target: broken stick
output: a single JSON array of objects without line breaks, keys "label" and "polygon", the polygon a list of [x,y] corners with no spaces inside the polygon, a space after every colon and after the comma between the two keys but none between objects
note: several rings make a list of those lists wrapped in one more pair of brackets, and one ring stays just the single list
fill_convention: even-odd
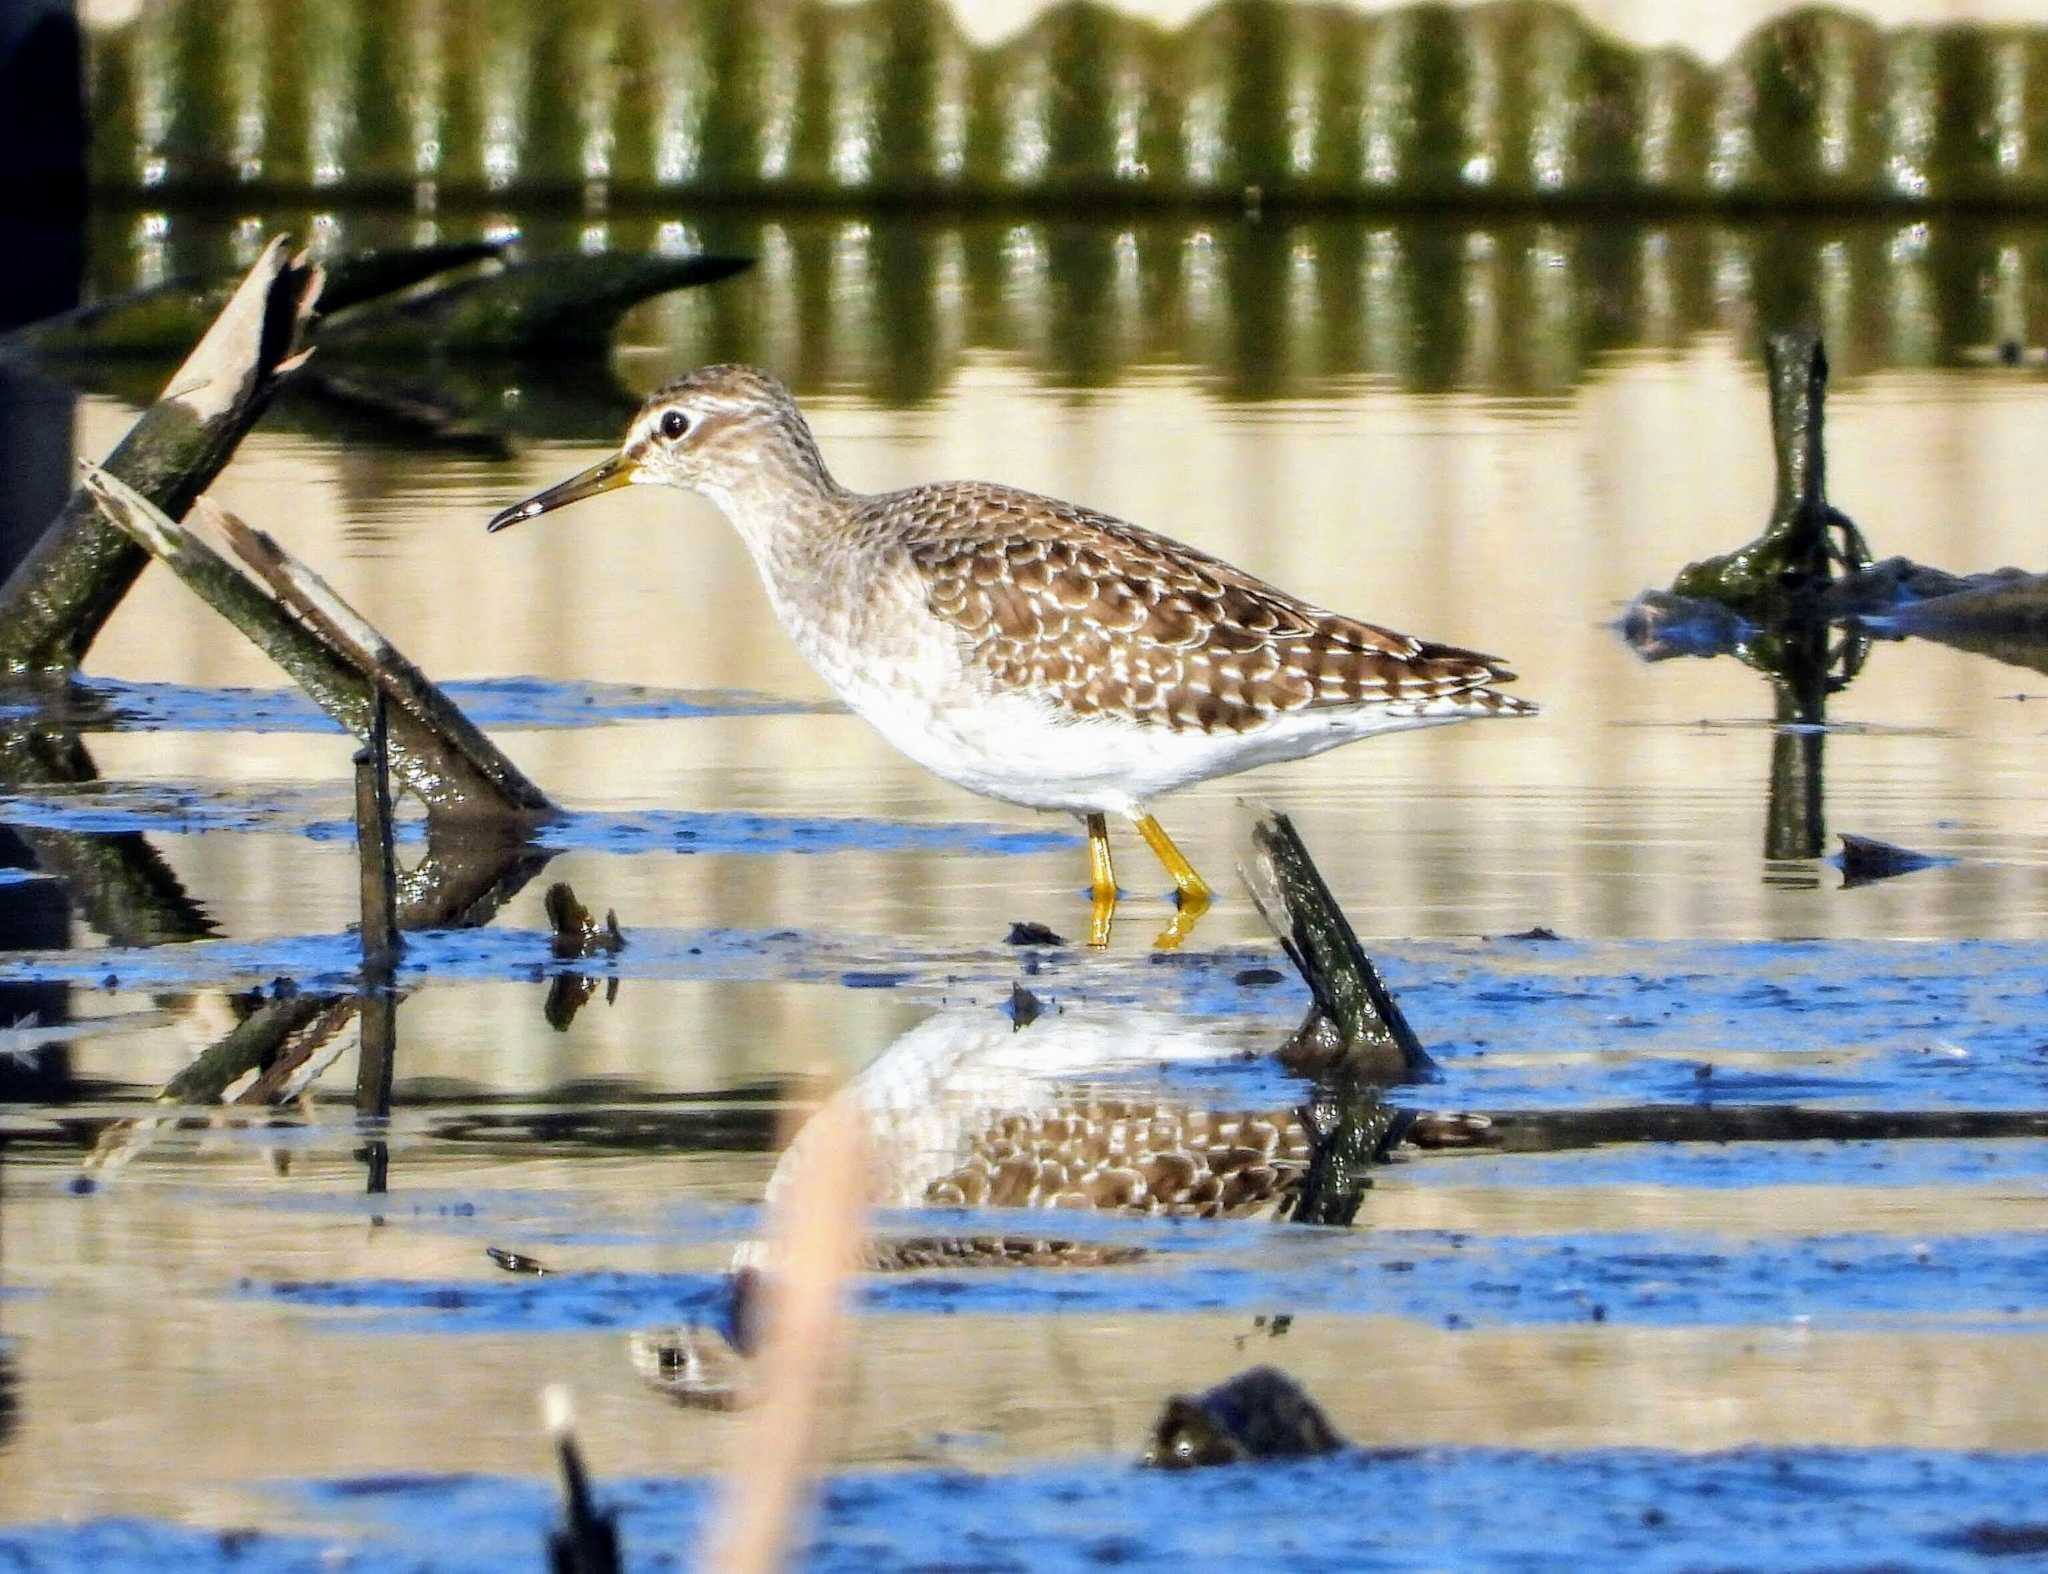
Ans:
[{"label": "broken stick", "polygon": [[165,563],[201,597],[281,666],[323,710],[366,743],[373,730],[378,692],[389,699],[391,769],[437,821],[497,821],[526,826],[556,814],[553,804],[443,693],[319,577],[272,539],[203,498],[181,523],[105,470],[93,470],[84,484],[108,520]]},{"label": "broken stick", "polygon": [[[267,405],[283,378],[304,361],[303,345],[323,283],[322,271],[303,258],[289,259],[281,236],[268,245],[219,316],[153,404],[106,460],[106,468],[172,519],[181,518],[212,482]],[[81,486],[0,589],[0,676],[62,678],[74,671],[149,559],[146,553],[102,516],[100,497]]]},{"label": "broken stick", "polygon": [[1239,871],[1259,910],[1311,991],[1314,1005],[1281,1058],[1293,1068],[1314,1074],[1339,1073],[1374,1083],[1427,1080],[1436,1068],[1362,946],[1287,815],[1272,809],[1258,814],[1250,832],[1252,854]]}]

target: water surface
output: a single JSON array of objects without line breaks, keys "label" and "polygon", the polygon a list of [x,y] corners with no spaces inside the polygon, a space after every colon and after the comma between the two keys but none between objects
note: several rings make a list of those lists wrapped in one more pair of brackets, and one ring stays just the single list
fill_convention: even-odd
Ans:
[{"label": "water surface", "polygon": [[[1788,1107],[1894,1122],[1857,1139],[1600,1144],[1540,1153],[1423,1153],[1383,1171],[1354,1231],[1086,1220],[1076,1232],[1146,1249],[1131,1267],[878,1275],[868,1283],[830,1455],[822,1566],[935,1556],[891,1527],[937,1518],[1003,1568],[988,1526],[1019,1515],[1076,1556],[1167,1557],[1189,1497],[1121,1474],[1161,1399],[1271,1359],[1305,1382],[1358,1444],[1409,1450],[1231,1482],[1209,1523],[1291,1560],[1300,1501],[1339,1491],[1407,1505],[1402,1535],[1372,1525],[1330,1557],[1398,1568],[1440,1562],[1447,1523],[1487,1556],[1600,1546],[1656,1508],[1644,1560],[1771,1562],[1795,1522],[1816,1559],[1971,1563],[2040,1491],[2041,1391],[2044,1043],[2043,669],[1920,641],[1882,642],[1827,708],[1812,829],[1877,835],[1953,861],[1853,890],[1821,856],[1767,856],[1778,729],[1769,682],[1730,659],[1642,663],[1610,627],[1636,592],[1756,533],[1772,494],[1756,328],[1806,314],[1830,335],[1830,490],[1879,548],[1959,571],[2042,562],[2034,458],[2048,383],[1968,362],[1970,345],[2039,323],[2048,260],[2030,235],[1965,222],[1798,228],[1383,224],[915,224],[838,216],[605,223],[525,215],[530,245],[737,247],[761,258],[749,275],[637,311],[610,369],[466,368],[440,386],[503,433],[505,455],[385,432],[296,398],[244,445],[217,495],[284,539],[457,696],[571,816],[540,840],[548,864],[486,930],[419,937],[407,961],[392,1119],[358,1127],[352,1024],[318,1046],[285,1103],[178,1120],[144,1102],[263,994],[348,989],[356,963],[347,741],[167,574],[147,574],[93,653],[78,720],[95,780],[17,780],[0,799],[15,879],[0,1012],[68,1027],[10,1037],[2,1059],[0,1520],[0,1547],[39,1568],[226,1559],[212,1527],[262,1525],[272,1567],[397,1537],[456,1568],[479,1518],[522,1547],[540,1510],[534,1387],[572,1382],[601,1473],[621,1478],[643,1546],[679,1539],[736,1435],[731,1417],[673,1407],[634,1374],[630,1333],[716,1317],[726,1264],[756,1232],[787,1114],[885,1055],[956,1125],[897,1135],[906,1156],[955,1138],[996,1094],[940,1078],[933,1046],[995,1031],[1006,1099],[1106,1096],[1285,1113],[1304,1089],[1268,1059],[1306,1000],[1232,876],[1245,796],[1289,810],[1446,1073],[1404,1103],[1541,1122],[1656,1106],[1706,1113]],[[793,381],[841,478],[862,488],[980,475],[1075,498],[1180,536],[1325,604],[1509,658],[1542,718],[1401,735],[1184,794],[1161,817],[1222,894],[1183,961],[1152,954],[1169,887],[1136,844],[1118,847],[1128,895],[1108,954],[1005,947],[1014,919],[1085,933],[1085,861],[1072,825],[970,797],[920,772],[838,708],[779,632],[733,535],[706,504],[641,489],[487,539],[490,512],[601,456],[641,390],[708,358],[757,359]],[[254,228],[179,213],[101,220],[94,285],[109,291],[246,253]],[[539,893],[559,877],[630,937],[565,1027],[542,1009],[555,980]],[[93,367],[75,412],[79,453],[111,447],[159,369]],[[322,245],[458,237],[501,220],[339,212],[316,219]],[[1022,980],[1053,1010],[1003,1051],[1000,1005]],[[560,1272],[506,1276],[483,1246],[527,1251]],[[376,1142],[391,1191],[361,1196]]]}]

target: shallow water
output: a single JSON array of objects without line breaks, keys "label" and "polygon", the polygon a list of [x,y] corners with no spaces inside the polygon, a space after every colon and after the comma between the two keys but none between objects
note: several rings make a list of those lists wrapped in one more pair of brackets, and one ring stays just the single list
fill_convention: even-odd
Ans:
[{"label": "shallow water", "polygon": [[[1878,547],[1958,571],[2042,562],[2033,468],[2048,382],[1964,364],[1969,344],[2040,321],[2048,261],[2026,236],[1965,224],[1771,230],[1468,225],[914,225],[827,217],[634,229],[533,217],[534,245],[712,244],[761,256],[753,274],[634,313],[611,380],[520,369],[475,376],[513,451],[396,439],[292,399],[243,448],[217,494],[314,564],[566,805],[494,925],[412,940],[390,1121],[359,1123],[346,1019],[294,1075],[295,1101],[180,1118],[146,1103],[251,1004],[354,984],[350,745],[167,575],[150,573],[107,629],[72,717],[95,774],[19,777],[0,796],[12,878],[0,1017],[69,1026],[0,1037],[0,1517],[1,1549],[28,1567],[307,1567],[341,1544],[364,1566],[501,1567],[531,1555],[544,1500],[532,1392],[568,1380],[639,1557],[679,1546],[735,1436],[732,1417],[673,1406],[634,1373],[628,1334],[721,1316],[724,1268],[758,1229],[785,1117],[863,1066],[897,1234],[985,1233],[993,1215],[919,1209],[927,1170],[1001,1112],[1106,1099],[1286,1115],[1304,1087],[1270,1060],[1306,1000],[1233,878],[1246,797],[1288,809],[1443,1070],[1396,1103],[1487,1114],[1521,1151],[1417,1151],[1379,1172],[1355,1231],[1062,1215],[1061,1240],[1143,1248],[1134,1264],[872,1275],[832,1434],[819,1566],[1185,1564],[1206,1535],[1300,1566],[1580,1565],[1618,1545],[1651,1567],[1868,1560],[1960,1567],[2040,1532],[2048,1077],[2041,671],[1921,640],[1879,643],[1813,739],[1776,727],[1769,683],[1730,659],[1642,663],[1609,627],[1636,592],[1756,533],[1771,499],[1770,447],[1754,327],[1804,305],[1831,336],[1830,491]],[[1118,845],[1127,897],[1109,953],[1003,945],[1013,919],[1083,932],[1085,861],[1072,825],[968,797],[920,773],[837,708],[774,626],[742,552],[708,506],[640,491],[486,539],[491,511],[598,457],[633,391],[714,355],[789,371],[839,472],[859,487],[977,474],[1085,500],[1179,535],[1325,603],[1510,658],[1541,719],[1402,735],[1186,793],[1162,817],[1223,895],[1177,958],[1149,949],[1170,908],[1141,847]],[[1159,1402],[1263,1359],[1292,1372],[1371,1453],[1196,1483],[1127,1476]],[[216,217],[105,219],[93,268],[102,290],[231,260],[250,233]],[[1855,889],[1821,856],[1782,856],[1790,795],[1815,855],[1822,822],[1952,860]],[[626,928],[624,952],[574,967],[551,958],[539,892],[558,877]],[[97,371],[74,413],[80,454],[109,448],[158,370]],[[430,238],[412,217],[339,213],[314,230],[332,246]],[[1397,1520],[1309,1515],[1339,1492],[1402,1507]],[[1000,1007],[1021,980],[1049,1012],[1014,1036]],[[543,1005],[572,971],[598,986],[567,1023]],[[1691,1141],[1617,1140],[1642,1110]],[[501,1273],[486,1244],[542,1259],[548,1277]],[[1801,1112],[1798,1128],[1745,1128],[1757,1110]],[[444,239],[498,220],[435,220]]]}]

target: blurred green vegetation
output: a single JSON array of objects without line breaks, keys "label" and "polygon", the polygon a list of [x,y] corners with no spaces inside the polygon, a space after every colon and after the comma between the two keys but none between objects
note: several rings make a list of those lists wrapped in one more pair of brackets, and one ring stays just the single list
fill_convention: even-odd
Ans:
[{"label": "blurred green vegetation", "polygon": [[147,0],[138,18],[89,39],[93,182],[102,193],[251,192],[389,197],[420,190],[440,201],[554,197],[633,207],[686,195],[729,200],[986,203],[1651,204],[1679,207],[1833,204],[2038,204],[2048,199],[2048,27],[1878,27],[1845,11],[1807,6],[1764,24],[1721,64],[1612,39],[1554,0],[1502,0],[1461,8],[1432,2],[1368,14],[1348,5],[1222,0],[1177,30],[1160,29],[1092,0],[1065,0],[995,47],[972,45],[945,0],[551,0]]}]

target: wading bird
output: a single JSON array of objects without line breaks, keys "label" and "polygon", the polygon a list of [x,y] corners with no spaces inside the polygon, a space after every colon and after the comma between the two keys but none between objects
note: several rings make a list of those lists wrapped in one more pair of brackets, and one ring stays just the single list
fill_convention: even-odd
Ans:
[{"label": "wading bird", "polygon": [[985,482],[939,482],[868,496],[835,481],[791,393],[774,377],[744,365],[705,367],[669,383],[644,402],[617,454],[493,517],[493,532],[628,484],[662,484],[702,494],[724,510],[754,560],[779,621],[840,698],[901,751],[954,784],[1016,805],[1075,813],[1087,828],[1094,900],[1090,943],[1106,944],[1117,894],[1106,817],[1127,817],[1175,880],[1180,910],[1158,943],[1177,946],[1211,901],[1209,888],[1149,811],[1155,799],[1197,782],[1312,754],[1367,736],[1484,717],[1532,714],[1534,705],[1494,689],[1514,676],[1491,657],[1405,635],[1317,607],[1185,544],[1067,502]]}]

